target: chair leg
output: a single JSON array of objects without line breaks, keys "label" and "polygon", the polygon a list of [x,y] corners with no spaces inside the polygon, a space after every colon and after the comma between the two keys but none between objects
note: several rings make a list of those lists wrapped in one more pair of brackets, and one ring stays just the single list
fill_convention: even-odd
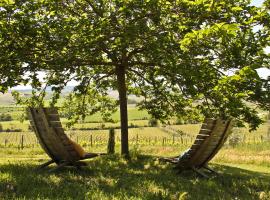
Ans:
[{"label": "chair leg", "polygon": [[67,162],[62,162],[64,163],[60,163],[57,167],[50,170],[49,171],[49,172],[53,172],[57,171],[62,168],[69,165],[71,163]]},{"label": "chair leg", "polygon": [[49,160],[51,161],[48,161],[45,163],[39,166],[37,169],[42,169],[46,167],[55,162],[54,160]]},{"label": "chair leg", "polygon": [[201,176],[205,178],[210,178],[208,176],[194,167],[190,168],[195,172]]},{"label": "chair leg", "polygon": [[218,175],[218,172],[217,172],[209,167],[210,166],[207,165],[203,166],[203,168],[208,170],[209,171]]},{"label": "chair leg", "polygon": [[87,165],[87,163],[82,161],[78,161],[76,162],[71,164],[71,166],[76,167],[79,171],[80,169],[81,171],[82,167],[86,167]]},{"label": "chair leg", "polygon": [[177,164],[178,162],[179,161],[174,158],[170,158],[162,157],[157,159],[160,161],[165,162],[169,162],[173,164]]},{"label": "chair leg", "polygon": [[95,153],[89,153],[85,154],[84,158],[82,158],[82,160],[87,159],[93,158],[99,156],[99,154]]}]

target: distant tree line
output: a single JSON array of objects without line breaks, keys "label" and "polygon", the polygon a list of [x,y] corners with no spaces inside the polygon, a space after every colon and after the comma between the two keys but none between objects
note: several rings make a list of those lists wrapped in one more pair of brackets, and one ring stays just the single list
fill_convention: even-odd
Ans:
[{"label": "distant tree line", "polygon": [[13,119],[11,115],[9,114],[3,113],[1,114],[0,115],[0,121],[12,121]]}]

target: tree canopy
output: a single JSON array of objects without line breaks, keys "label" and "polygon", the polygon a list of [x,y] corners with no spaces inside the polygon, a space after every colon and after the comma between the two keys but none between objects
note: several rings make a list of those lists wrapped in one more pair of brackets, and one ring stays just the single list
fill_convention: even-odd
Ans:
[{"label": "tree canopy", "polygon": [[[128,154],[128,133],[127,94],[134,94],[144,98],[138,105],[142,109],[146,109],[155,118],[165,120],[172,116],[178,116],[203,115],[209,117],[234,117],[251,125],[251,129],[255,129],[262,121],[258,114],[257,108],[270,110],[269,80],[264,80],[259,77],[256,70],[262,67],[269,68],[269,55],[264,50],[269,44],[269,1],[265,2],[263,7],[251,6],[249,0],[242,0],[238,1],[226,0],[215,1],[211,0],[177,0],[173,1],[155,0],[64,0],[60,1],[38,0],[5,0],[0,5],[0,73],[1,81],[0,90],[4,93],[8,88],[21,84],[31,84],[34,88],[33,93],[37,101],[41,101],[44,96],[42,90],[44,86],[38,78],[38,72],[46,73],[46,86],[51,86],[55,94],[51,104],[55,104],[61,91],[70,80],[76,80],[79,84],[69,98],[68,109],[73,109],[77,116],[84,116],[101,110],[105,119],[120,105],[121,118],[122,154]],[[109,98],[108,94],[109,90],[117,90],[119,94],[119,101]]]}]

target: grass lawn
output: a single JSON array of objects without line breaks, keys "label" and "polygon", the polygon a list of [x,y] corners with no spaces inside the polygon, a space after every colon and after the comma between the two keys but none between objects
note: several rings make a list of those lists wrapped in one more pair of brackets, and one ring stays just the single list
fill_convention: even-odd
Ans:
[{"label": "grass lawn", "polygon": [[[199,178],[195,173],[188,171],[180,175],[175,172],[172,165],[156,161],[157,156],[169,156],[178,155],[191,145],[200,128],[200,124],[190,125],[173,125],[169,127],[150,127],[130,128],[129,132],[132,161],[123,160],[119,155],[105,156],[87,161],[88,166],[82,170],[67,168],[57,172],[49,172],[48,170],[36,171],[36,167],[49,159],[48,157],[38,145],[34,134],[28,131],[28,121],[21,124],[17,121],[1,122],[3,128],[21,128],[23,132],[13,133],[0,132],[0,200],[5,199],[93,199],[101,200],[106,199],[166,199],[170,200],[189,199],[201,200],[214,199],[238,199],[248,200],[258,199],[265,200],[270,199],[270,147],[269,136],[267,135],[268,125],[264,124],[255,133],[250,133],[245,129],[235,129],[232,137],[237,141],[236,145],[230,144],[230,140],[210,163],[210,167],[219,172],[219,176],[210,175],[210,179]],[[108,135],[108,130],[69,130],[65,132],[81,144],[87,151],[96,152],[105,152]],[[148,116],[135,108],[129,108],[131,115],[129,123],[133,123],[140,126],[146,125]],[[98,116],[92,119],[88,118],[88,123],[77,124],[75,128],[101,127],[102,122],[93,122]],[[18,149],[23,135],[25,147],[22,151]],[[120,152],[120,141],[116,140],[116,152]],[[105,123],[106,127],[120,125],[117,123],[113,124]],[[120,130],[116,129],[116,138],[120,138]],[[90,145],[90,136],[93,137],[94,145]],[[165,137],[166,143],[162,144]],[[182,134],[180,138],[178,132]],[[117,116],[114,117],[117,122]]]},{"label": "grass lawn", "polygon": [[[24,112],[24,108],[20,107],[11,106],[9,107],[5,107],[0,105],[0,113],[6,114],[10,114],[11,115],[13,120],[11,121],[4,121],[0,122],[4,130],[9,129],[13,130],[16,129],[20,129],[23,131],[28,131],[29,123],[28,119],[27,121],[26,119],[23,123],[19,120],[22,118],[22,113]],[[115,123],[104,122],[102,119],[100,112],[91,116],[87,116],[84,122],[82,123],[75,124],[73,127],[77,129],[82,128],[98,128],[119,127],[120,125],[120,116],[119,109],[117,112],[113,113],[112,118]],[[142,126],[147,126],[148,124],[148,120],[150,117],[147,112],[148,111],[142,110],[140,110],[132,105],[128,105],[128,109],[129,125]],[[65,128],[68,121],[67,119],[63,118],[61,118],[61,122],[62,122]]]},{"label": "grass lawn", "polygon": [[[266,199],[270,199],[270,151],[260,151],[259,148],[255,151],[243,147],[231,148],[224,148],[211,163],[210,166],[219,172],[220,176],[213,176],[209,179],[199,178],[195,173],[187,171],[179,175],[172,169],[172,165],[160,162],[155,159],[157,155],[174,155],[178,154],[181,148],[176,146],[166,147],[160,147],[143,146],[139,147],[132,147],[132,160],[128,162],[123,159],[118,155],[106,156],[87,161],[89,166],[81,170],[71,168],[67,168],[57,172],[48,172],[48,170],[36,171],[37,165],[44,162],[49,159],[40,148],[19,150],[12,148],[0,148],[0,199],[178,199]],[[104,151],[107,147],[103,147],[92,149],[95,151]],[[240,162],[234,157],[241,157]],[[250,157],[254,160],[250,163]],[[119,151],[119,145],[116,150]]]}]

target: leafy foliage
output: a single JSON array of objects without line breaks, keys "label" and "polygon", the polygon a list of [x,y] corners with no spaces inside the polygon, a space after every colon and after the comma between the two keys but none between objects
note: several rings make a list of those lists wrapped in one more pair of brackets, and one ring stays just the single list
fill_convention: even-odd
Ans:
[{"label": "leafy foliage", "polygon": [[104,121],[111,122],[113,122],[111,115],[112,113],[117,111],[117,101],[112,99],[107,96],[103,96],[95,90],[86,88],[86,89],[83,93],[77,92],[79,93],[73,93],[69,95],[63,105],[64,110],[63,108],[64,115],[71,121],[67,124],[70,126],[75,122],[77,122],[80,118],[79,119],[80,116],[83,121],[87,115],[91,115],[97,112],[100,112],[102,117]]},{"label": "leafy foliage", "polygon": [[[154,118],[165,120],[172,116],[189,116],[192,112],[201,115],[226,118],[232,116],[251,124],[251,129],[255,129],[262,121],[258,116],[255,108],[269,109],[269,80],[262,80],[257,74],[256,69],[263,67],[269,68],[269,55],[264,50],[269,44],[269,4],[267,0],[262,8],[249,5],[249,1],[233,1],[229,0],[217,1],[205,1],[195,0],[173,1],[153,0],[145,1],[137,0],[129,1],[119,0],[83,1],[79,0],[73,1],[34,1],[5,1],[1,3],[0,16],[0,70],[1,84],[0,88],[2,92],[13,86],[30,83],[33,87],[35,100],[27,103],[37,105],[44,97],[43,86],[51,86],[55,93],[50,104],[55,105],[61,92],[70,80],[74,80],[79,83],[74,92],[69,96],[65,106],[70,114],[83,116],[99,111],[104,112],[104,119],[108,119],[111,112],[115,111],[117,103],[122,103],[122,109],[127,100],[121,97],[131,93],[144,98],[138,106],[142,109],[146,109]],[[109,99],[108,94],[109,90],[118,90],[120,95],[120,102]],[[38,77],[41,71],[47,75],[41,82]],[[255,103],[256,108],[251,107],[247,102]],[[80,117],[74,117],[75,122]],[[231,75],[227,74],[232,71]]]}]

